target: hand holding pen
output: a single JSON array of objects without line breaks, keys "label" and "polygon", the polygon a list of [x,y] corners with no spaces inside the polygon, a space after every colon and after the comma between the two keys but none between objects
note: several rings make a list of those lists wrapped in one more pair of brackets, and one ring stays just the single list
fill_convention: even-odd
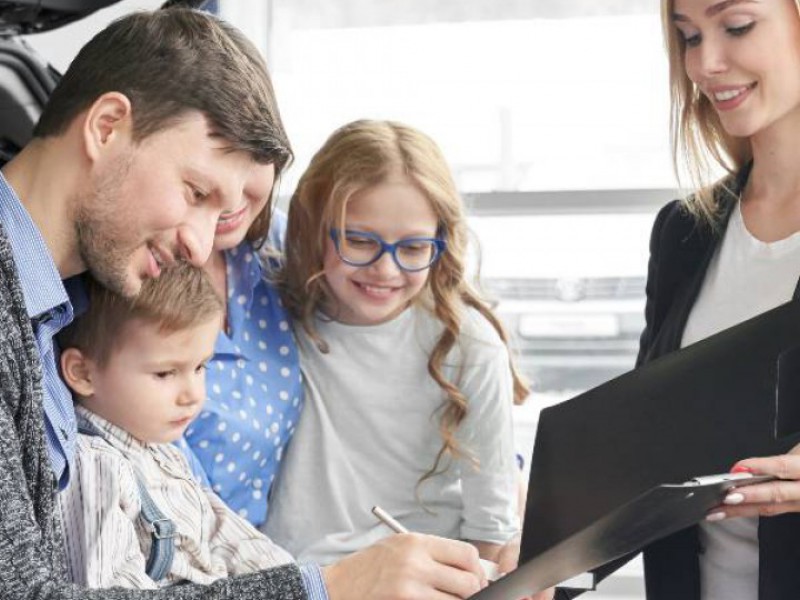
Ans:
[{"label": "hand holding pen", "polygon": [[[371,511],[377,518],[391,529],[397,533],[409,533],[408,529],[406,528],[383,509],[378,506],[374,506]],[[480,558],[480,563],[486,577],[490,581],[496,580],[499,576],[498,567],[497,563]]]},{"label": "hand holding pen", "polygon": [[[384,510],[378,506],[371,508],[374,515],[391,529],[397,533],[408,533],[408,530],[400,523]],[[480,562],[487,579],[492,582],[501,576],[497,563],[480,558]],[[553,600],[555,595],[555,588],[550,588],[533,596],[519,599],[520,600]]]},{"label": "hand holding pen", "polygon": [[466,542],[417,533],[409,533],[405,535],[390,535],[361,550],[349,555],[330,565],[322,567],[323,577],[329,591],[329,600],[397,600],[401,598],[409,600],[449,600],[470,598],[488,584],[478,562],[478,552],[474,546]]}]

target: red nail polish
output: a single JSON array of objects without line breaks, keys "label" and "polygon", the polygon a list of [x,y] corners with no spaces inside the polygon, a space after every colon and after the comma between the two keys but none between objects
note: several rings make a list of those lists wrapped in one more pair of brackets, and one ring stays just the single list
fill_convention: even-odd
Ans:
[{"label": "red nail polish", "polygon": [[733,473],[754,473],[753,469],[749,467],[737,464],[732,467],[732,468],[730,472]]}]

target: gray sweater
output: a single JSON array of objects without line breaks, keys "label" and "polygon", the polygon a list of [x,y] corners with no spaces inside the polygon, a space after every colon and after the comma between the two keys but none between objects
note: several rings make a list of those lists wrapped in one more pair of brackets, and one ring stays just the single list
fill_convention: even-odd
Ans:
[{"label": "gray sweater", "polygon": [[39,356],[9,242],[0,223],[0,599],[5,600],[142,600],[152,599],[199,600],[306,600],[298,567],[291,565],[253,574],[218,581],[209,586],[185,585],[153,591],[123,590],[85,590],[69,583],[66,576],[60,525],[55,507],[56,482],[50,467],[44,432],[42,396],[42,375]]}]

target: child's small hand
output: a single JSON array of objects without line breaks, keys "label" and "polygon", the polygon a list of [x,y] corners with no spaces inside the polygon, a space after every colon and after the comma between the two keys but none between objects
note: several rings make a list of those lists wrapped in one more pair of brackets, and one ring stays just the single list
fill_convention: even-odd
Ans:
[{"label": "child's small hand", "polygon": [[[500,550],[498,556],[498,573],[505,574],[517,568],[519,559],[521,536],[518,534],[503,546]],[[517,599],[518,600],[553,600],[555,591],[554,587],[539,593],[534,596]]]},{"label": "child's small hand", "polygon": [[510,572],[517,568],[519,559],[521,537],[519,533],[503,546],[500,549],[497,556],[498,570],[499,574],[505,574]]}]

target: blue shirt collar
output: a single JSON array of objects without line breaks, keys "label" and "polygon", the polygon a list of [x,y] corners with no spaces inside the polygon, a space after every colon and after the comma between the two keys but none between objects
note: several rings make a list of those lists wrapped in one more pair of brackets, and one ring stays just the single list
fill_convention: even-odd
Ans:
[{"label": "blue shirt collar", "polygon": [[233,291],[229,305],[229,318],[233,329],[240,327],[244,317],[244,313],[251,310],[255,289],[262,277],[261,261],[257,252],[249,242],[245,241],[236,247],[226,252],[226,273],[228,289]]},{"label": "blue shirt collar", "polygon": [[226,278],[228,291],[227,306],[227,315],[230,331],[218,336],[215,346],[215,354],[222,355],[242,356],[242,350],[234,341],[244,324],[247,315],[253,307],[253,301],[255,290],[262,278],[263,271],[258,253],[249,242],[244,241],[236,247],[225,252]]},{"label": "blue shirt collar", "polygon": [[2,174],[0,172],[0,218],[9,240],[21,283],[28,316],[34,318],[50,311],[56,307],[68,302],[68,296],[49,250],[38,228],[21,202]]},{"label": "blue shirt collar", "polygon": [[90,276],[85,272],[62,281],[73,309],[75,319],[80,316],[88,310],[89,304],[88,294],[86,288],[86,278]]}]

